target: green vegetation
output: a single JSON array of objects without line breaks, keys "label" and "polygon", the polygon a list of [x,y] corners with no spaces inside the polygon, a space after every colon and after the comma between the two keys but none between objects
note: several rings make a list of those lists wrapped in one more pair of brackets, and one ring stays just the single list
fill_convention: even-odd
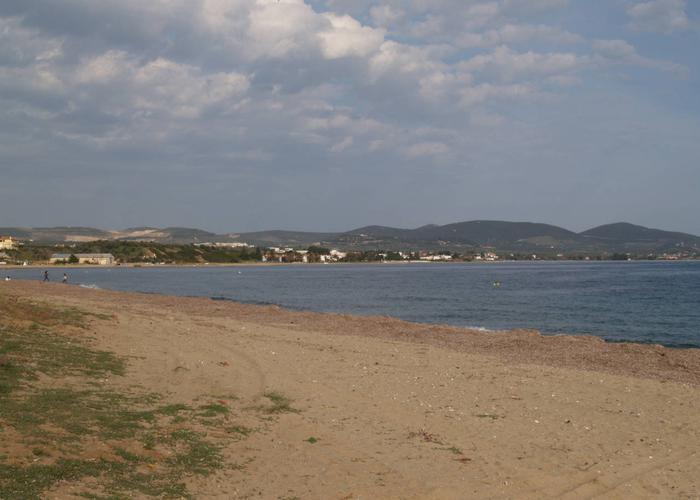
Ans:
[{"label": "green vegetation", "polygon": [[50,246],[32,245],[25,245],[7,252],[14,261],[21,262],[25,261],[34,262],[48,261],[52,253],[67,253],[71,255],[67,263],[77,263],[76,253],[111,253],[119,263],[154,263],[159,262],[175,264],[200,263],[239,263],[257,261],[262,260],[262,254],[259,248],[238,247],[234,248],[195,245],[189,244],[168,244],[149,242],[139,242],[112,240],[102,240],[93,242],[77,243],[68,247],[61,245]]},{"label": "green vegetation", "polygon": [[230,411],[228,407],[222,404],[218,403],[212,403],[210,404],[201,406],[199,409],[200,413],[198,415],[202,417],[209,418],[216,417],[229,414]]},{"label": "green vegetation", "polygon": [[267,392],[263,395],[271,402],[271,405],[259,407],[261,410],[269,414],[292,413],[298,413],[299,411],[291,406],[291,400],[282,394],[272,391],[274,392]]},{"label": "green vegetation", "polygon": [[[331,253],[330,247],[309,246],[305,255],[293,250],[280,253],[260,248],[240,247],[231,248],[212,245],[163,243],[115,240],[101,240],[67,245],[63,244],[51,246],[27,244],[6,252],[11,262],[47,262],[53,253],[63,253],[71,256],[62,264],[77,264],[76,253],[111,253],[118,263],[137,264],[153,264],[157,263],[174,264],[225,264],[255,262],[263,261],[263,254],[269,262],[322,262],[322,256]],[[595,247],[579,249],[549,246],[532,246],[526,250],[516,245],[487,249],[498,254],[498,260],[635,260],[652,260],[665,257],[665,253],[653,251],[638,251],[634,253],[623,253],[613,250],[606,250]],[[353,245],[341,245],[347,255],[338,261],[348,263],[417,260],[423,255],[450,255],[453,261],[472,261],[485,258],[486,250],[477,245],[457,244],[450,250],[428,242],[422,251],[400,244],[401,254],[395,244],[385,242],[388,248],[359,249]],[[678,247],[668,250],[675,258],[691,259],[698,257],[697,248]]]},{"label": "green vegetation", "polygon": [[321,255],[329,254],[330,253],[330,249],[328,248],[316,246],[311,246],[308,248],[308,252],[312,254]]},{"label": "green vegetation", "polygon": [[499,415],[491,414],[476,414],[475,417],[479,418],[483,418],[487,419],[496,420],[500,418]]},{"label": "green vegetation", "polygon": [[[106,384],[105,380],[125,375],[128,360],[92,347],[84,331],[92,320],[109,318],[74,309],[61,309],[0,295],[0,421],[3,438],[0,442],[0,498],[42,499],[46,492],[59,485],[75,487],[85,498],[125,498],[149,496],[164,498],[189,498],[184,480],[189,476],[210,474],[224,466],[222,448],[227,440],[212,441],[209,435],[231,435],[230,442],[247,437],[253,430],[230,421],[229,401],[204,402],[196,408],[183,404],[163,404],[161,395],[128,389],[116,389],[120,384]],[[275,413],[288,407],[289,401],[277,394],[271,399]]]},{"label": "green vegetation", "polygon": [[226,430],[229,434],[240,435],[238,436],[246,437],[251,434],[254,430],[245,426],[239,425],[232,425],[234,426],[227,427]]}]

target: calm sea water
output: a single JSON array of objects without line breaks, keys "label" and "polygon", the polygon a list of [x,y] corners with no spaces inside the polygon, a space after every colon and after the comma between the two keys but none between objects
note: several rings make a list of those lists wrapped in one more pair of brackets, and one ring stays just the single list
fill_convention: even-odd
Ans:
[{"label": "calm sea water", "polygon": [[[365,315],[388,315],[415,322],[440,323],[489,329],[530,328],[547,333],[583,333],[596,335],[611,341],[650,342],[679,347],[700,346],[700,262],[639,262],[561,263],[545,263],[350,265],[312,265],[174,268],[90,268],[66,269],[73,284],[125,291],[135,291],[187,296],[204,296],[257,304],[274,304],[293,309],[340,312]],[[41,279],[42,269],[5,270],[5,274],[17,279]],[[51,268],[50,275],[59,281],[64,269]]]}]

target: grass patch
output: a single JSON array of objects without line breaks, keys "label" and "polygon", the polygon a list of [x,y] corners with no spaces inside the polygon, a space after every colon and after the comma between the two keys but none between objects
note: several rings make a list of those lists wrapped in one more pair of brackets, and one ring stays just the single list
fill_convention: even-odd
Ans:
[{"label": "grass patch", "polygon": [[295,413],[299,413],[299,411],[291,406],[292,400],[281,394],[282,393],[274,392],[266,392],[263,396],[270,401],[271,405],[261,407],[261,410],[268,414]]},{"label": "grass patch", "polygon": [[312,436],[305,440],[305,442],[307,442],[311,444],[314,444],[318,442],[319,440],[316,438]]},{"label": "grass patch", "polygon": [[475,417],[479,418],[483,418],[487,419],[496,420],[501,417],[498,416],[500,415],[492,414],[476,414]]},{"label": "grass patch", "polygon": [[[112,353],[95,349],[85,340],[61,333],[61,327],[85,326],[86,318],[93,315],[74,309],[59,309],[0,296],[0,423],[20,436],[16,441],[19,450],[24,446],[31,459],[24,462],[14,457],[0,456],[0,498],[39,499],[59,483],[78,483],[87,477],[97,482],[97,491],[86,491],[80,494],[87,498],[128,498],[149,496],[163,498],[191,498],[183,479],[193,475],[207,475],[223,467],[222,445],[211,441],[201,429],[200,417],[219,417],[228,415],[230,411],[226,405],[213,403],[195,409],[183,404],[161,404],[161,396],[134,388],[121,392],[102,383],[102,379],[124,375],[126,368],[125,360]],[[87,453],[96,441],[105,449],[95,458],[93,453]],[[245,437],[250,433],[241,426],[238,433]],[[220,420],[210,420],[208,429]],[[44,383],[47,377],[51,379],[50,388]]]},{"label": "grass patch", "polygon": [[37,499],[42,498],[42,492],[48,489],[60,481],[73,481],[81,479],[87,476],[99,476],[110,469],[110,462],[100,461],[61,459],[54,464],[46,465],[19,466],[0,463],[0,498],[15,499]]},{"label": "grass patch", "polygon": [[166,405],[158,409],[158,413],[168,416],[175,416],[182,412],[191,410],[187,405],[181,404],[169,404],[171,405]]},{"label": "grass patch", "polygon": [[214,470],[220,468],[223,460],[220,447],[203,439],[204,434],[188,430],[180,430],[172,432],[170,437],[171,441],[180,444],[184,445],[184,449],[168,461],[181,469],[190,471],[196,474],[203,475],[208,475]]},{"label": "grass patch", "polygon": [[211,418],[230,414],[230,409],[225,405],[217,403],[212,403],[206,405],[200,406],[198,416],[207,418]]},{"label": "grass patch", "polygon": [[6,322],[12,322],[16,324],[32,323],[46,327],[69,326],[83,329],[87,327],[91,318],[105,320],[113,319],[113,316],[86,311],[72,307],[55,307],[48,304],[2,294],[0,298],[0,316]]},{"label": "grass patch", "polygon": [[0,385],[7,387],[3,392],[7,393],[9,388],[16,387],[21,378],[27,381],[36,380],[40,374],[51,376],[79,376],[91,378],[104,378],[114,375],[124,375],[126,362],[112,353],[93,349],[73,339],[46,329],[35,324],[27,328],[21,328],[0,324]]},{"label": "grass patch", "polygon": [[230,434],[238,435],[244,437],[246,437],[251,434],[254,430],[245,426],[239,425],[234,425],[226,428],[225,430]]}]

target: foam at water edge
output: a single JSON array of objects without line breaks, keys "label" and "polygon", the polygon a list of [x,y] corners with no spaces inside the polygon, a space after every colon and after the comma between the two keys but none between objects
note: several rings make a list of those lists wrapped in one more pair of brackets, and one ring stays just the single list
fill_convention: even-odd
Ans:
[{"label": "foam at water edge", "polygon": [[472,326],[469,325],[462,327],[469,330],[472,330],[484,332],[492,332],[497,331],[485,327],[479,326]]}]

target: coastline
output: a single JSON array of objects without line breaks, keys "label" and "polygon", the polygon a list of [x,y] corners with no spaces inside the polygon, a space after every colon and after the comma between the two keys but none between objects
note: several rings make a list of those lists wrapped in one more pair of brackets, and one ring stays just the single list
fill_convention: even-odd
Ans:
[{"label": "coastline", "polygon": [[111,269],[128,268],[132,269],[175,268],[203,268],[212,267],[223,268],[230,267],[234,268],[242,267],[319,266],[343,266],[410,265],[421,264],[438,266],[465,265],[486,266],[508,264],[575,264],[602,265],[612,263],[629,262],[633,263],[647,262],[675,264],[693,262],[700,262],[700,259],[667,259],[622,261],[614,260],[574,260],[570,259],[514,260],[503,259],[494,261],[426,261],[420,260],[398,261],[337,262],[320,263],[284,262],[252,262],[230,263],[182,263],[166,264],[128,263],[109,265],[81,264],[51,264],[47,263],[22,265],[14,264],[6,264],[0,265],[0,275],[2,269]]},{"label": "coastline", "polygon": [[[278,497],[321,498],[582,498],[586,497],[693,498],[700,494],[695,476],[700,465],[697,420],[700,409],[700,350],[637,344],[612,344],[593,337],[544,336],[532,331],[484,332],[437,325],[414,324],[392,318],[291,311],[274,306],[253,306],[228,301],[109,291],[18,280],[0,283],[0,294],[98,313],[112,319],[93,322],[85,334],[100,348],[130,357],[125,380],[111,379],[109,384],[138,385],[167,393],[175,401],[189,401],[203,394],[235,394],[241,408],[255,407],[271,390],[289,396],[295,411],[276,416],[245,440],[226,448],[226,458],[245,465],[193,481],[192,488],[201,498]],[[57,489],[54,496],[73,491]]]},{"label": "coastline", "polygon": [[441,324],[411,322],[389,316],[377,316],[289,309],[273,304],[250,304],[213,297],[193,297],[144,292],[126,292],[79,285],[66,285],[55,282],[47,284],[31,280],[13,280],[0,283],[0,292],[8,290],[23,296],[28,292],[31,297],[48,297],[52,300],[109,301],[114,304],[137,302],[159,308],[173,308],[191,314],[251,321],[259,325],[294,324],[298,328],[336,335],[346,335],[435,346],[461,352],[474,353],[498,358],[509,363],[531,363],[560,368],[569,368],[684,383],[700,386],[700,347],[669,347],[658,344],[627,341],[611,342],[596,336],[571,332],[556,334],[546,334],[530,329],[495,330],[478,327],[471,328]]}]

